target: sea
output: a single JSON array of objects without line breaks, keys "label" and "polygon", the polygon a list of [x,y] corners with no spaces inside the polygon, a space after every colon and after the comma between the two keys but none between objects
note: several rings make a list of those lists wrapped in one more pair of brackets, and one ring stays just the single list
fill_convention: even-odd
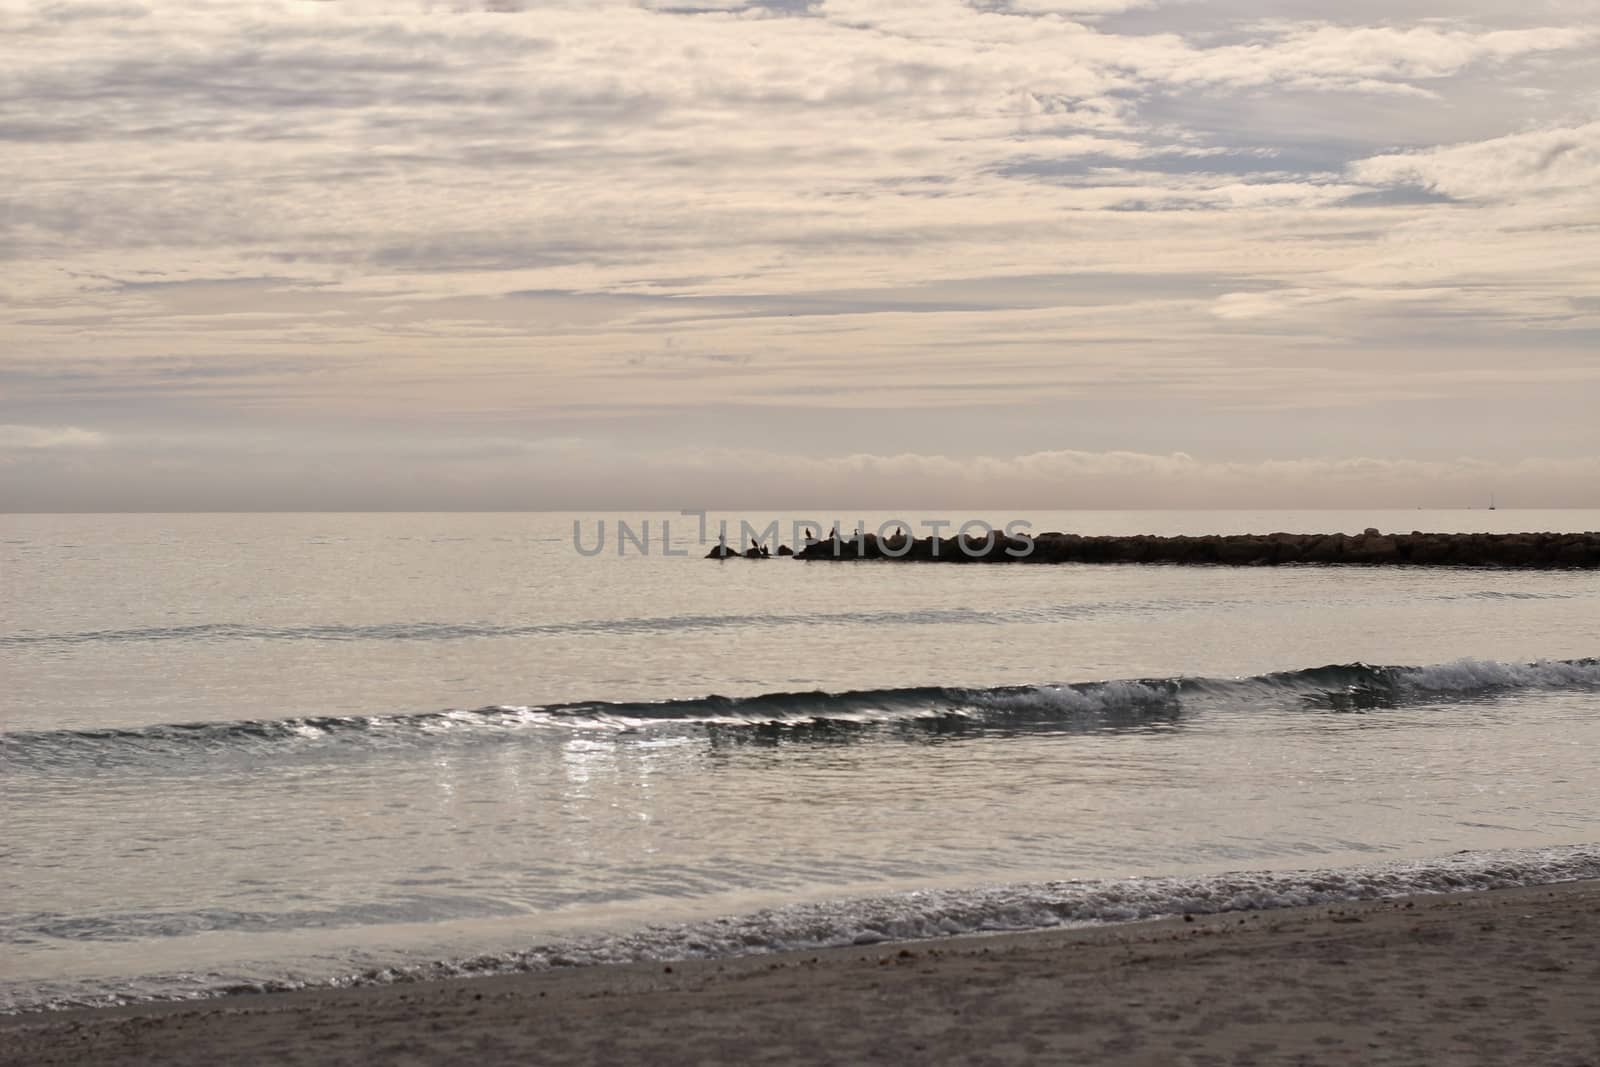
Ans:
[{"label": "sea", "polygon": [[0,1010],[13,1011],[651,960],[669,961],[1600,876],[1600,572],[1315,566],[1277,568],[705,560],[719,522],[818,528],[967,519],[1089,534],[1600,530],[1600,511],[1049,512],[939,516],[813,511],[797,516],[600,513],[0,515]]}]

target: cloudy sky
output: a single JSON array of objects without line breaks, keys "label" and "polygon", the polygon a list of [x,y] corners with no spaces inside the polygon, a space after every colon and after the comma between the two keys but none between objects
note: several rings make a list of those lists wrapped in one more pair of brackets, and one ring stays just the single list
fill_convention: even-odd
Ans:
[{"label": "cloudy sky", "polygon": [[447,3],[0,1],[0,510],[334,508],[1339,506],[1501,504],[1600,505],[1600,0],[917,0],[730,0]]}]

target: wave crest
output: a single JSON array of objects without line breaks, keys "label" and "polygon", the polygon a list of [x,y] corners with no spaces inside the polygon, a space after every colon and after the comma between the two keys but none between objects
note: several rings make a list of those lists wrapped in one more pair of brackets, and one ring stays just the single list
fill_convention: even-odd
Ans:
[{"label": "wave crest", "polygon": [[1600,689],[1600,659],[1506,663],[1466,659],[1433,667],[1334,665],[1241,678],[1179,677],[985,688],[925,687],[834,692],[779,692],[740,697],[717,696],[649,702],[581,702],[535,706],[503,706],[413,714],[314,717],[153,725],[139,728],[0,732],[0,757],[17,769],[43,765],[57,770],[79,761],[100,765],[233,751],[278,752],[328,745],[386,748],[510,739],[543,730],[636,731],[683,728],[758,738],[846,735],[868,731],[977,732],[1157,729],[1195,707],[1243,706],[1288,698],[1305,706],[1354,710],[1526,689]]}]

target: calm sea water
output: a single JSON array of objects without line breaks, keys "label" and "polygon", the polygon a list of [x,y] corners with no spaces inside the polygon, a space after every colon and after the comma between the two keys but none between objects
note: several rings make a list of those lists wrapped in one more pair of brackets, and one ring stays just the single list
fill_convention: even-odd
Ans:
[{"label": "calm sea water", "polygon": [[[664,958],[1100,919],[1338,895],[1600,875],[1600,783],[1591,772],[1600,724],[1600,574],[1423,569],[984,566],[702,560],[693,520],[671,517],[682,556],[662,555],[656,515],[649,552],[616,550],[615,515],[376,515],[0,516],[0,1008],[635,958]],[[983,517],[1088,533],[1600,529],[1600,511],[1073,513]],[[574,521],[589,549],[605,519],[608,550],[588,557],[574,548]]]}]

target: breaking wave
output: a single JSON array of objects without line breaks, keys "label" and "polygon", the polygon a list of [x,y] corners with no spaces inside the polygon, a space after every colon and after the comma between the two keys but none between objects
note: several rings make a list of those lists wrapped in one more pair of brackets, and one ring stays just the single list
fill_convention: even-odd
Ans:
[{"label": "breaking wave", "polygon": [[118,764],[159,757],[212,756],[231,750],[282,751],[332,745],[386,748],[510,739],[545,729],[630,732],[693,728],[721,738],[752,740],[824,738],[887,730],[928,734],[1137,729],[1158,729],[1195,710],[1289,702],[1307,707],[1354,711],[1531,689],[1600,689],[1600,659],[1506,663],[1467,659],[1435,666],[1334,665],[1241,678],[1178,677],[986,688],[922,687],[834,692],[781,692],[739,697],[716,696],[648,702],[580,702],[534,706],[502,706],[412,714],[308,717],[154,725],[139,728],[0,732],[0,755],[12,768],[45,767],[58,770],[71,763]]}]

